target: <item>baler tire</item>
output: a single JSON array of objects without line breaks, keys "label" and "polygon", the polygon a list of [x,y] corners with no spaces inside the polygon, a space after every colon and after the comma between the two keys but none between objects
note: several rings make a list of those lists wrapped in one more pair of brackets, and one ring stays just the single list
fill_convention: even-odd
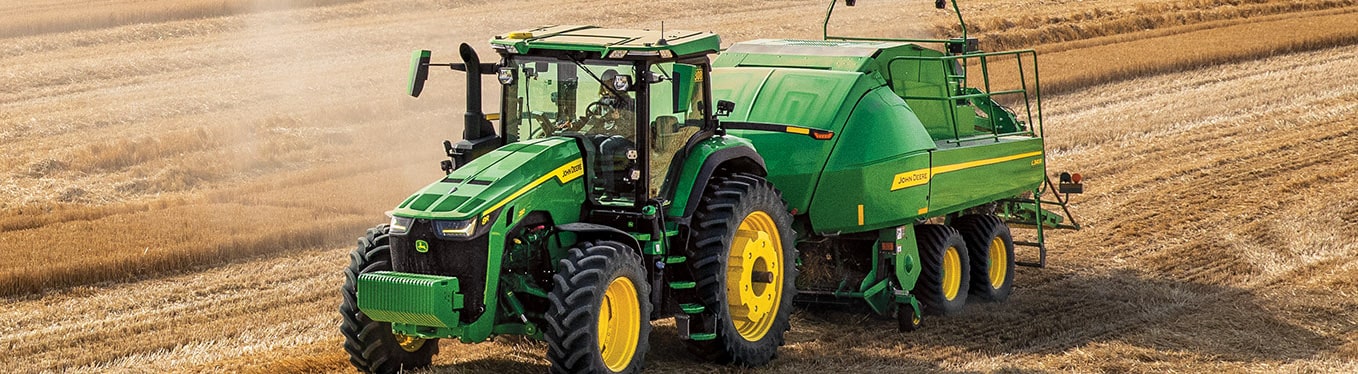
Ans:
[{"label": "baler tire", "polygon": [[[614,241],[580,242],[567,251],[567,256],[558,262],[558,272],[553,276],[554,286],[548,295],[549,307],[544,317],[548,323],[544,332],[548,347],[547,354],[552,373],[636,373],[642,370],[649,347],[650,321],[653,306],[650,302],[650,286],[640,255],[628,245]],[[616,304],[609,298],[617,296],[636,297],[635,305],[620,300],[624,313],[629,305],[635,306],[637,315],[625,314],[620,317],[623,324],[636,323],[636,342],[631,347],[634,351],[610,358],[599,340],[608,338],[600,325],[605,308]],[[608,314],[607,321],[613,321],[617,311]],[[615,295],[613,287],[623,287]],[[624,345],[629,340],[624,335]]]},{"label": "baler tire", "polygon": [[[693,318],[696,331],[715,333],[716,337],[710,340],[682,340],[694,355],[714,362],[749,367],[765,365],[776,355],[778,348],[784,344],[784,333],[789,329],[797,272],[795,265],[797,254],[791,216],[779,191],[770,183],[758,175],[738,173],[727,177],[714,178],[708,187],[694,216],[688,270],[697,284],[691,292],[681,293],[681,302],[702,304],[706,310]],[[743,226],[745,230],[770,236],[770,232],[756,227],[770,228],[777,232],[777,241],[770,237],[769,243],[779,245],[766,253],[776,253],[782,263],[770,265],[766,257],[760,257],[769,270],[759,276],[769,278],[758,283],[780,287],[770,294],[772,311],[766,311],[737,326],[733,316],[733,309],[728,306],[728,270],[735,237]],[[760,264],[757,259],[751,265],[751,285],[757,282],[753,277],[754,268]],[[741,251],[750,251],[749,245],[758,241],[748,241]],[[753,340],[746,335],[756,336]]]},{"label": "baler tire", "polygon": [[357,248],[350,252],[350,264],[345,270],[345,281],[341,290],[342,300],[339,311],[342,316],[340,330],[345,338],[344,348],[349,354],[350,362],[362,372],[384,374],[425,367],[431,364],[433,356],[438,353],[438,339],[424,340],[415,344],[418,348],[410,352],[401,346],[391,328],[390,323],[372,320],[358,309],[356,293],[357,281],[360,274],[378,271],[388,271],[392,269],[388,226],[384,224],[367,230],[364,236],[359,238]]},{"label": "baler tire", "polygon": [[[968,215],[957,218],[952,224],[962,235],[970,252],[971,270],[971,279],[970,294],[982,301],[993,302],[1001,302],[1007,300],[1012,291],[1015,271],[1014,243],[1008,226],[999,218],[991,215]],[[997,274],[990,274],[998,256],[1003,256],[1001,268],[997,269]],[[995,248],[1000,245],[1004,248]]]},{"label": "baler tire", "polygon": [[[968,255],[965,242],[956,229],[944,225],[925,224],[915,226],[921,263],[921,274],[912,292],[922,302],[925,314],[936,315],[949,315],[959,313],[965,305],[970,283],[970,275]],[[947,276],[944,267],[950,251],[956,256],[952,259],[958,268],[956,289],[951,300],[947,296]]]}]

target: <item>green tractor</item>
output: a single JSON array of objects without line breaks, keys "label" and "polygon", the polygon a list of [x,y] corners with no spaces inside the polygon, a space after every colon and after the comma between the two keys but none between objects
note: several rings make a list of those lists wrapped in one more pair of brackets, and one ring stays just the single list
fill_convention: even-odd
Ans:
[{"label": "green tractor", "polygon": [[[633,373],[643,368],[652,321],[672,317],[682,342],[700,359],[743,366],[766,365],[783,343],[794,304],[856,304],[898,319],[900,330],[915,330],[925,313],[946,314],[960,310],[969,298],[1003,301],[1012,289],[1016,244],[1038,246],[1044,264],[1043,228],[1076,228],[1062,198],[1045,202],[1045,194],[1080,192],[1078,176],[1062,178],[1059,189],[1046,177],[1037,86],[991,92],[985,75],[980,89],[968,84],[967,66],[1009,56],[1036,73],[1034,52],[976,52],[974,39],[904,40],[829,37],[819,41],[759,40],[736,44],[710,61],[721,45],[717,35],[703,32],[606,29],[588,26],[552,26],[508,33],[490,41],[500,61],[485,64],[468,44],[460,47],[461,63],[431,63],[429,50],[412,56],[410,95],[419,96],[430,67],[447,67],[467,73],[467,108],[462,141],[445,143],[444,176],[400,203],[389,215],[391,222],[368,230],[352,253],[343,290],[341,331],[352,363],[364,372],[386,373],[429,365],[441,338],[476,344],[504,334],[546,340],[552,372]],[[481,75],[494,75],[501,86],[500,113],[482,114]],[[1035,242],[1014,241],[1008,223],[1035,228]],[[1024,115],[998,104],[1007,96]],[[1044,210],[1054,203],[1063,213]]]}]

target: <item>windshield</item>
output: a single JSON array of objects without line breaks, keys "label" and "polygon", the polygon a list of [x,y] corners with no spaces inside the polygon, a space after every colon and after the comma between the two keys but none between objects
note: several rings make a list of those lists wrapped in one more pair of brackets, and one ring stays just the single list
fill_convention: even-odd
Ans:
[{"label": "windshield", "polygon": [[609,90],[616,77],[623,76],[636,83],[636,67],[616,62],[587,60],[578,64],[572,61],[546,58],[515,58],[509,62],[516,79],[504,89],[504,119],[507,141],[512,142],[573,133],[588,135],[618,135],[633,140],[635,133],[635,90]]},{"label": "windshield", "polygon": [[508,67],[514,78],[504,88],[503,105],[505,136],[508,143],[554,136],[574,136],[583,140],[589,155],[590,195],[598,204],[631,206],[636,203],[640,185],[641,171],[637,166],[640,156],[637,147],[636,94],[632,87],[613,86],[616,79],[636,83],[636,67],[628,62],[589,60],[580,62],[542,57],[519,57],[508,60]]}]

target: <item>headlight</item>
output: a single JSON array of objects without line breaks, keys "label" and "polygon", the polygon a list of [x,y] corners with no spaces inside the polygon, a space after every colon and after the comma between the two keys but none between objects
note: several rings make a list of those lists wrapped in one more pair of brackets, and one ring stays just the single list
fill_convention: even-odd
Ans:
[{"label": "headlight", "polygon": [[497,76],[500,83],[504,85],[510,85],[514,83],[515,79],[515,70],[510,67],[503,67],[498,70]]},{"label": "headlight", "polygon": [[455,221],[437,220],[433,221],[435,234],[442,238],[464,238],[472,236],[476,229],[476,219],[468,219],[470,220]]},{"label": "headlight", "polygon": [[413,221],[413,218],[393,216],[390,222],[390,234],[401,235],[407,234]]}]

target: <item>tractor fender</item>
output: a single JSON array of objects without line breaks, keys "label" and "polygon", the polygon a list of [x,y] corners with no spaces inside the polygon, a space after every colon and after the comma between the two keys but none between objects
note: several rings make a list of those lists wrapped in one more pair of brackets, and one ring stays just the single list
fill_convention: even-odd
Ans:
[{"label": "tractor fender", "polygon": [[640,254],[641,247],[639,242],[636,238],[621,230],[608,226],[596,224],[579,222],[556,225],[556,230],[573,233],[582,238],[599,238],[617,241],[629,245]]},{"label": "tractor fender", "polygon": [[767,176],[764,159],[746,139],[733,137],[718,137],[708,142],[700,143],[685,161],[673,193],[674,199],[668,214],[673,217],[688,218],[694,213],[708,185],[708,181],[721,170],[727,173],[740,172],[755,174],[761,176]]}]

